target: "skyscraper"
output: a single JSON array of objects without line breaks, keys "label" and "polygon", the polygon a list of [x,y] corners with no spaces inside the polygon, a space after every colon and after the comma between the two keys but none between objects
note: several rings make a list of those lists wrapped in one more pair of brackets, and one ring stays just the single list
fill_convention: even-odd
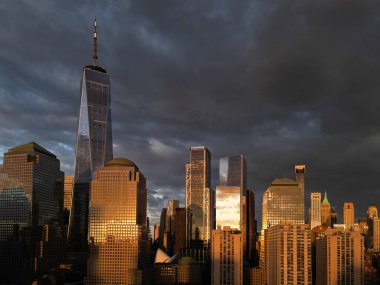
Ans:
[{"label": "skyscraper", "polygon": [[344,203],[343,213],[344,217],[344,223],[346,227],[347,230],[353,230],[354,222],[354,204],[352,203],[346,203],[348,202]]},{"label": "skyscraper", "polygon": [[[9,262],[5,264],[8,268],[6,274],[19,278],[16,274],[25,266],[30,271],[21,273],[36,277],[40,276],[56,266],[64,258],[65,244],[65,238],[62,224],[63,196],[63,186],[64,174],[60,170],[60,162],[54,154],[34,142],[26,144],[10,149],[4,154],[3,165],[0,171],[0,234],[1,258],[6,258],[6,253],[10,254]],[[1,281],[7,283],[19,283],[8,279],[1,275]]]},{"label": "skyscraper", "polygon": [[367,210],[367,219],[368,231],[366,237],[366,248],[372,248],[373,246],[374,228],[374,219],[377,218],[378,218],[378,214],[377,207],[374,205],[370,205]]},{"label": "skyscraper", "polygon": [[310,220],[310,228],[313,229],[313,228],[318,226],[321,225],[321,193],[317,192],[313,192],[315,193],[311,193],[311,201]]},{"label": "skyscraper", "polygon": [[303,177],[304,173],[296,167],[299,172],[296,172],[297,181],[286,178],[276,178],[264,193],[263,200],[263,205],[262,228],[265,229],[278,224],[282,221],[286,221],[293,224],[304,224],[305,220],[304,215],[304,179]]},{"label": "skyscraper", "polygon": [[149,255],[149,245],[147,221],[147,191],[145,178],[136,165],[128,159],[116,158],[97,170],[96,176],[92,182],[91,201],[89,215],[89,251],[86,284],[144,284],[144,268],[148,265]]},{"label": "skyscraper", "polygon": [[207,147],[201,146],[199,147],[191,147],[190,152],[190,163],[186,165],[186,195],[185,199],[186,209],[186,235],[188,247],[203,247],[208,248],[211,235],[211,230],[213,223],[213,196],[211,188],[211,155]]},{"label": "skyscraper", "polygon": [[106,162],[111,160],[113,156],[112,133],[111,108],[110,85],[110,79],[105,69],[97,65],[97,43],[96,20],[94,26],[94,43],[93,64],[85,66],[83,70],[81,84],[81,94],[76,149],[74,183],[72,209],[70,219],[69,238],[71,242],[71,249],[74,251],[85,251],[87,246],[88,208],[90,189],[90,183],[95,173],[97,167],[102,167]]},{"label": "skyscraper", "polygon": [[243,285],[243,258],[242,239],[242,235],[240,231],[231,229],[230,227],[225,227],[222,229],[212,230],[212,285]]},{"label": "skyscraper", "polygon": [[376,217],[374,217],[372,221],[373,225],[373,243],[372,247],[374,252],[380,252],[380,219],[379,219]]},{"label": "skyscraper", "polygon": [[311,255],[311,234],[307,225],[289,224],[291,223],[282,222],[282,223],[269,227],[267,235],[267,275],[268,285],[304,284],[305,285],[311,284],[312,280]]},{"label": "skyscraper", "polygon": [[247,164],[244,155],[237,155],[239,156],[226,157],[220,158],[219,165],[219,186],[236,186],[240,187],[242,196],[245,196],[245,191],[247,188]]},{"label": "skyscraper", "polygon": [[226,227],[230,227],[233,229],[240,230],[241,232],[243,226],[242,221],[242,217],[245,213],[242,213],[242,198],[241,191],[240,187],[236,186],[216,186],[216,226],[221,228]]},{"label": "skyscraper", "polygon": [[325,193],[323,201],[321,205],[321,223],[323,226],[330,227],[332,226],[331,219],[331,206],[327,198],[327,194],[325,190]]},{"label": "skyscraper", "polygon": [[364,284],[364,244],[362,235],[358,232],[346,231],[342,231],[334,229],[327,229],[324,235],[319,235],[316,239],[316,272],[319,272],[316,276],[316,285],[351,284],[360,285]]}]

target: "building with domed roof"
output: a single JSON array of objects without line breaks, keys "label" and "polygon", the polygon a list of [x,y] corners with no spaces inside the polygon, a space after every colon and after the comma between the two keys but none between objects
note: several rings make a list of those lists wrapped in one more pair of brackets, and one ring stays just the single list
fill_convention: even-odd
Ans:
[{"label": "building with domed roof", "polygon": [[91,192],[89,212],[89,232],[88,236],[89,250],[86,284],[145,284],[144,278],[148,275],[143,273],[149,261],[149,245],[147,221],[147,191],[145,178],[135,163],[125,158],[115,158],[107,163],[104,167],[97,169],[95,177],[91,184]]}]

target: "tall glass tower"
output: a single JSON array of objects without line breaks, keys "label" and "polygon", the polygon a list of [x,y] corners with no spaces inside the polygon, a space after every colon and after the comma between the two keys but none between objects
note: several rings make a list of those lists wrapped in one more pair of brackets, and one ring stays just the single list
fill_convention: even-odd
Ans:
[{"label": "tall glass tower", "polygon": [[72,208],[70,216],[69,237],[71,250],[76,251],[86,251],[87,246],[88,211],[90,188],[90,183],[95,173],[97,167],[101,167],[113,158],[112,137],[111,105],[110,90],[110,79],[105,69],[101,67],[97,66],[97,45],[96,18],[94,24],[94,41],[93,64],[85,66],[83,70],[81,84],[81,95],[77,137],[73,195]]}]

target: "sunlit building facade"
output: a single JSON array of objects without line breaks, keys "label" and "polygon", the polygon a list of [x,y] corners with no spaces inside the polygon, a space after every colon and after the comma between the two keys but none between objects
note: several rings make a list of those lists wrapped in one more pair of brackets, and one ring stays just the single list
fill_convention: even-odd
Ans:
[{"label": "sunlit building facade", "polygon": [[221,228],[229,226],[234,229],[241,230],[242,226],[242,211],[241,202],[242,196],[240,187],[236,186],[216,186],[216,226]]},{"label": "sunlit building facade", "polygon": [[312,229],[316,227],[321,225],[321,193],[317,192],[313,192],[312,194],[311,192],[311,200],[310,219],[310,228]]},{"label": "sunlit building facade", "polygon": [[212,266],[212,285],[243,285],[243,258],[242,239],[242,235],[240,231],[231,229],[230,227],[225,227],[222,229],[212,230],[212,248],[211,252]]},{"label": "sunlit building facade", "polygon": [[64,179],[64,209],[67,209],[69,212],[71,209],[72,197],[73,185],[73,181],[74,177],[72,176],[65,176]]},{"label": "sunlit building facade", "polygon": [[149,230],[146,223],[147,211],[147,196],[146,181],[143,175],[132,161],[125,159],[118,158],[109,162],[102,168],[98,169],[91,186],[91,198],[89,216],[89,256],[88,260],[86,284],[144,284],[144,269],[149,262],[149,241],[148,236]]},{"label": "sunlit building facade", "polygon": [[[3,164],[0,173],[0,265],[1,281],[10,284],[23,284],[23,278],[37,278],[56,266],[63,260],[65,251],[65,236],[62,225],[63,195],[63,186],[64,174],[60,170],[60,162],[54,154],[34,142],[31,142],[8,150],[4,155]],[[13,278],[18,278],[16,282]]]},{"label": "sunlit building facade", "polygon": [[380,219],[376,217],[375,217],[372,222],[373,224],[373,245],[372,247],[374,252],[380,252]]},{"label": "sunlit building facade", "polygon": [[264,193],[263,200],[262,226],[263,230],[278,224],[282,221],[286,221],[293,224],[305,224],[304,213],[304,197],[303,195],[304,179],[300,173],[297,173],[297,177],[302,183],[286,178],[276,178]]},{"label": "sunlit building facade", "polygon": [[186,224],[187,246],[190,247],[201,247],[208,248],[211,236],[211,229],[213,225],[213,209],[214,207],[213,202],[214,198],[211,188],[211,153],[206,147],[202,146],[200,147],[191,147],[190,152],[190,163],[186,165],[186,195],[185,199],[186,209]]},{"label": "sunlit building facade", "polygon": [[324,226],[328,227],[332,227],[331,216],[331,206],[329,202],[327,197],[327,193],[325,192],[324,198],[322,203],[321,206],[321,225]]},{"label": "sunlit building facade", "polygon": [[86,251],[87,247],[88,211],[88,207],[90,192],[90,183],[94,175],[97,168],[102,166],[113,158],[112,132],[111,109],[110,82],[110,78],[106,70],[101,67],[97,66],[97,55],[96,53],[97,43],[96,22],[95,20],[94,43],[94,49],[93,64],[85,66],[83,69],[80,91],[80,103],[77,135],[73,193],[72,208],[70,219],[69,238],[72,251]]},{"label": "sunlit building facade", "polygon": [[327,229],[324,235],[319,235],[316,239],[316,285],[332,285],[341,284],[364,285],[364,241],[363,237],[359,232],[347,231],[343,231],[336,229]]},{"label": "sunlit building facade", "polygon": [[349,230],[353,230],[354,224],[354,205],[351,201],[350,203],[346,202],[345,201],[343,209],[344,223],[347,229]]},{"label": "sunlit building facade", "polygon": [[268,285],[283,285],[292,284],[307,285],[311,284],[312,280],[311,251],[311,233],[307,225],[291,224],[286,222],[269,227],[267,231],[267,263],[266,270]]}]

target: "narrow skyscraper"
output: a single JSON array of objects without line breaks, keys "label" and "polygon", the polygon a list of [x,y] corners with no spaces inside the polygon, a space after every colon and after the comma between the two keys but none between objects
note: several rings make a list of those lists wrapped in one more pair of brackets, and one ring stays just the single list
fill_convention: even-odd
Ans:
[{"label": "narrow skyscraper", "polygon": [[344,202],[343,216],[344,214],[344,223],[346,227],[347,230],[353,230],[354,222],[354,205],[351,201],[351,203],[346,202],[345,204]]},{"label": "narrow skyscraper", "polygon": [[213,223],[213,197],[211,187],[211,155],[209,150],[203,146],[198,147],[191,147],[190,152],[190,163],[186,165],[186,229],[187,243],[188,247],[201,247],[208,248],[211,236],[211,230]]},{"label": "narrow skyscraper", "polygon": [[325,190],[325,193],[323,201],[321,205],[321,222],[322,226],[330,227],[332,226],[331,219],[331,206],[327,198],[327,194]]},{"label": "narrow skyscraper", "polygon": [[93,64],[85,66],[83,70],[81,84],[81,94],[76,149],[74,183],[72,209],[70,217],[69,236],[71,250],[76,251],[86,251],[87,245],[88,209],[90,190],[90,183],[97,168],[102,166],[113,158],[112,133],[111,110],[110,83],[110,79],[105,69],[101,67],[97,66],[97,43],[96,20],[94,21],[94,43]]},{"label": "narrow skyscraper", "polygon": [[315,193],[311,193],[311,200],[310,219],[310,228],[312,229],[320,225],[321,225],[321,193],[317,192],[313,192]]}]

